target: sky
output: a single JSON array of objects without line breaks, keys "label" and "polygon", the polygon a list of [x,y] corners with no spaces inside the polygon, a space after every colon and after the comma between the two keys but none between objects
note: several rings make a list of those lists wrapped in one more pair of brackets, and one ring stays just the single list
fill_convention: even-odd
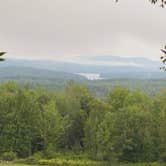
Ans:
[{"label": "sky", "polygon": [[114,0],[0,0],[0,50],[9,52],[6,56],[10,58],[33,59],[65,60],[72,60],[76,59],[81,61],[81,58],[85,56],[111,56],[144,57],[158,60],[161,54],[160,50],[166,43],[166,23],[165,19],[166,15],[166,9],[163,9],[158,6],[151,5],[147,0],[122,0],[118,3],[115,3]]}]

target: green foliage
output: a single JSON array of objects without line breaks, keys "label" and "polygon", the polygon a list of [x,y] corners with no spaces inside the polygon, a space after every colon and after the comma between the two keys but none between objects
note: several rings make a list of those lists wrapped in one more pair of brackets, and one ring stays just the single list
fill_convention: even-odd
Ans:
[{"label": "green foliage", "polygon": [[165,161],[166,147],[166,90],[152,98],[139,91],[131,91],[122,87],[118,87],[111,91],[105,100],[97,99],[92,96],[86,87],[70,82],[62,93],[49,92],[41,88],[31,89],[27,86],[23,88],[11,82],[0,86],[0,155],[3,160],[14,160],[16,155],[20,158],[27,158],[23,161],[30,164],[37,163],[40,159],[40,164],[46,164],[51,165],[55,164],[68,165],[91,165],[99,164],[93,161],[110,162],[142,162]]},{"label": "green foliage", "polygon": [[118,87],[114,89],[110,92],[110,93],[107,100],[111,105],[114,109],[116,111],[117,111],[122,108],[123,108],[124,104],[125,104],[125,100],[128,96],[129,94],[129,90],[122,87]]},{"label": "green foliage", "polygon": [[7,152],[4,152],[0,157],[1,160],[8,161],[12,161],[16,159],[17,157],[16,153],[15,153],[11,151]]},{"label": "green foliage", "polygon": [[101,153],[99,147],[100,145],[98,141],[98,132],[100,125],[103,120],[105,115],[110,109],[109,105],[108,105],[105,103],[94,99],[94,100],[91,101],[88,106],[90,111],[87,119],[85,125],[84,132],[85,130],[85,135],[84,142],[86,149],[93,160],[94,159],[103,159],[100,157],[102,157],[100,153]]},{"label": "green foliage", "polygon": [[20,161],[16,161],[17,163],[22,163],[31,164],[38,164],[38,161],[42,159],[43,156],[42,153],[39,152],[34,154],[33,155],[28,157],[22,161],[21,159],[21,162]]},{"label": "green foliage", "polygon": [[[93,164],[97,164],[92,166],[165,166],[165,164],[161,163],[153,162],[155,163],[125,163],[127,164],[123,163],[111,164],[108,163],[108,164],[104,162],[95,162],[93,161]],[[8,163],[2,162],[1,164],[0,162],[0,166],[28,166],[30,165],[18,163]],[[69,161],[67,164],[67,165],[64,166],[71,166],[73,165],[69,165]],[[78,161],[76,162],[73,161],[72,163],[78,163]],[[91,160],[89,163],[91,164],[92,162]],[[88,162],[88,161],[86,162],[87,164]],[[35,164],[38,165],[40,164]],[[83,162],[85,163],[85,161]],[[82,161],[81,163],[83,163]],[[77,166],[79,166],[78,164]]]},{"label": "green foliage", "polygon": [[64,166],[99,166],[103,165],[101,166],[106,166],[107,164],[108,163],[101,162],[97,162],[89,160],[74,160],[68,159],[70,160],[64,159],[52,159],[50,160],[39,160],[39,164],[42,165],[49,165]]}]

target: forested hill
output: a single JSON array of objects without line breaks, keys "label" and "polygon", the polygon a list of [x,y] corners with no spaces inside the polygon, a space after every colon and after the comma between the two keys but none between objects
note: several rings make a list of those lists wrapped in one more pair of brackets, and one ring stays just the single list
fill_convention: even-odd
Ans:
[{"label": "forested hill", "polygon": [[55,71],[51,70],[28,67],[20,66],[1,66],[0,69],[0,79],[3,80],[23,80],[29,82],[27,81],[40,80],[50,80],[54,81],[59,80],[59,81],[66,80],[85,80],[85,78],[81,76],[74,74],[66,72],[59,71]]},{"label": "forested hill", "polygon": [[93,95],[100,98],[106,96],[110,90],[111,90],[115,87],[120,86],[126,87],[132,90],[133,90],[137,89],[142,90],[148,94],[153,95],[157,93],[159,91],[164,88],[166,88],[166,79],[162,78],[157,79],[157,78],[153,79],[145,78],[132,78],[128,79],[124,77],[111,79],[101,80],[88,80],[84,77],[77,74],[70,73],[66,72],[50,70],[46,69],[42,69],[30,67],[26,67],[18,66],[17,67],[11,66],[2,66],[4,65],[0,66],[0,82],[4,82],[13,81],[17,82],[19,84],[25,84],[29,83],[32,87],[41,86],[51,91],[62,91],[65,87],[66,84],[71,80],[75,81],[77,83],[87,86]]}]

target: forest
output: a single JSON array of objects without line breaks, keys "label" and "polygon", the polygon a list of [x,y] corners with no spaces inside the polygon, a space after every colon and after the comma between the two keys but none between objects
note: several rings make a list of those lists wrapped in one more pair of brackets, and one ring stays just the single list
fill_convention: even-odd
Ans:
[{"label": "forest", "polygon": [[[28,84],[23,87],[13,82],[4,83],[0,85],[0,160],[10,161],[15,159],[19,162],[31,163],[49,165],[57,165],[59,161],[62,165],[70,159],[82,163],[83,161],[91,163],[88,165],[95,165],[97,163],[119,163],[123,162],[127,163],[146,162],[166,162],[166,90],[163,90],[155,96],[147,95],[143,91],[133,90],[118,86],[111,90],[105,98],[99,99],[94,97],[85,86],[77,84],[73,81],[69,81],[64,90],[60,92],[49,91],[41,87],[31,88]],[[65,164],[68,165],[73,165],[75,164]],[[77,163],[74,165],[80,165]],[[84,163],[81,165],[87,165]]]}]

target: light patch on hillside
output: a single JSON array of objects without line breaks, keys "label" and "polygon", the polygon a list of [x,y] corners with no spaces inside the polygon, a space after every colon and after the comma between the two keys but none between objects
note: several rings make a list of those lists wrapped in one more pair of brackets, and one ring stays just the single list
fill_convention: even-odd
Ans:
[{"label": "light patch on hillside", "polygon": [[100,80],[105,79],[101,77],[99,73],[75,73],[82,76],[88,79],[89,80],[93,80],[91,81],[96,80]]}]

